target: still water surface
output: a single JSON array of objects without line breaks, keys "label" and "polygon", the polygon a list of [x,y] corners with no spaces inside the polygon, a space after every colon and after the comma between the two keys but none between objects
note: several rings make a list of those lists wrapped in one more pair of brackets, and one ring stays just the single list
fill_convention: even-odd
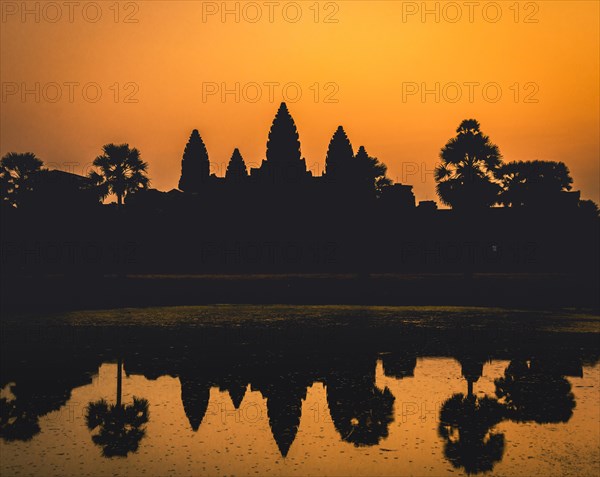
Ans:
[{"label": "still water surface", "polygon": [[11,317],[4,320],[2,338],[0,442],[1,475],[432,475],[599,475],[600,469],[600,376],[597,316],[582,314],[473,309],[312,307],[202,307],[69,313],[43,317]]}]

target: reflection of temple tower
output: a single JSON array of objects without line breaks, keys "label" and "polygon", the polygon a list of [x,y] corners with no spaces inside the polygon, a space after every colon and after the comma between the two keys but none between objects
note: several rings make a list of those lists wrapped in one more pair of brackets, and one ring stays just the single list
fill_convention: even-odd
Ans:
[{"label": "reflection of temple tower", "polygon": [[286,365],[273,363],[274,367],[269,369],[268,375],[260,376],[256,387],[267,400],[267,412],[272,433],[282,456],[286,457],[295,438],[299,427],[302,409],[302,402],[306,397],[307,387],[313,382],[306,374],[306,369],[290,369],[291,364]]},{"label": "reflection of temple tower", "polygon": [[286,457],[291,446],[296,436],[300,422],[302,402],[306,397],[306,387],[300,387],[286,388],[282,385],[272,387],[266,392],[268,417],[273,436],[283,457]]},{"label": "reflection of temple tower", "polygon": [[206,413],[209,404],[210,388],[210,384],[203,381],[195,377],[190,377],[186,375],[182,375],[179,377],[181,385],[181,398],[185,413],[193,430],[197,431]]},{"label": "reflection of temple tower", "polygon": [[223,383],[219,386],[220,391],[227,391],[231,399],[235,409],[239,409],[245,395],[247,387],[247,383],[239,379],[232,378],[227,380],[227,382]]}]

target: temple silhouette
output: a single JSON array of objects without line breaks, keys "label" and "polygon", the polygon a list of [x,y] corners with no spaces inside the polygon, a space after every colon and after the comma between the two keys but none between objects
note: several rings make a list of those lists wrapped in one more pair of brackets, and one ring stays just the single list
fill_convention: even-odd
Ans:
[{"label": "temple silhouette", "polygon": [[[315,204],[344,204],[348,207],[355,207],[378,198],[387,207],[396,211],[411,210],[417,207],[411,185],[393,184],[386,176],[386,166],[368,154],[364,146],[360,146],[356,154],[342,126],[337,127],[328,148],[323,175],[316,176],[307,168],[306,159],[302,156],[300,140],[296,125],[285,103],[281,103],[268,134],[266,154],[259,167],[248,168],[239,148],[235,148],[230,158],[224,175],[220,177],[211,172],[211,165],[208,151],[198,130],[193,130],[185,147],[181,164],[181,176],[177,188],[165,193],[152,189],[130,195],[128,203],[141,208],[168,208],[175,201],[195,198],[197,203],[209,202],[214,206],[226,210],[248,200],[261,209],[272,210],[277,200],[287,214],[295,216]],[[433,201],[425,201],[421,207],[432,210],[438,208]]]},{"label": "temple silhouette", "polygon": [[[324,172],[319,176],[312,175],[301,152],[300,136],[286,104],[281,103],[268,134],[265,157],[256,168],[248,168],[242,152],[235,148],[223,177],[212,174],[209,153],[198,130],[193,130],[183,151],[178,189],[164,192],[150,188],[148,168],[139,150],[126,144],[105,144],[88,177],[43,168],[43,162],[32,153],[8,153],[0,162],[2,299],[5,306],[74,307],[105,306],[157,305],[226,302],[252,303],[497,304],[532,306],[597,305],[600,262],[598,208],[592,201],[580,199],[565,163],[549,161],[503,162],[499,151],[474,119],[464,120],[441,151],[435,178],[440,201],[451,208],[438,208],[434,201],[417,201],[409,184],[394,184],[386,175],[386,166],[361,146],[355,149],[342,126],[335,128],[326,153]],[[469,284],[452,279],[454,273],[468,281],[480,274],[495,275]],[[235,276],[269,277],[260,280],[228,279],[225,286],[218,277]],[[75,290],[70,297],[60,293],[63,288]],[[407,279],[414,274],[426,274],[417,280]],[[116,196],[116,203],[101,202]],[[177,281],[158,277],[178,277]]]}]

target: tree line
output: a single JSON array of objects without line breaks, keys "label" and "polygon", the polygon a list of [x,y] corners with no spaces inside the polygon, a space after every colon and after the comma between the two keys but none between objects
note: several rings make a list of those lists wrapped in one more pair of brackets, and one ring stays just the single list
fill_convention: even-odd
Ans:
[{"label": "tree line", "polygon": [[[306,167],[306,161],[301,154],[299,135],[294,121],[285,103],[281,103],[269,132],[265,158],[259,167],[249,170],[239,148],[234,149],[223,178],[210,173],[210,163],[208,151],[198,130],[193,130],[183,152],[178,189],[187,195],[199,194],[215,184],[228,183],[240,186],[245,183],[254,184],[261,188],[277,187],[283,189],[293,185],[300,188],[316,181],[336,194],[347,195],[368,199],[378,199],[393,183],[387,176],[387,166],[374,157],[370,156],[364,146],[360,146],[356,153],[343,127],[339,126],[331,138],[326,155],[324,173],[316,178]],[[439,199],[444,205],[460,211],[476,211],[499,205],[506,207],[551,208],[561,206],[572,187],[573,181],[568,168],[563,162],[537,160],[504,162],[499,149],[481,129],[479,122],[473,118],[461,121],[454,136],[441,148],[438,165],[435,169],[436,192]],[[148,164],[142,160],[140,150],[127,144],[110,144],[103,145],[102,152],[93,160],[93,169],[86,178],[60,182],[59,187],[72,189],[66,201],[78,201],[78,194],[87,193],[97,204],[114,195],[119,207],[125,204],[126,199],[149,188]],[[14,208],[20,208],[42,202],[50,195],[66,192],[48,186],[52,172],[44,168],[43,162],[32,152],[21,153],[9,152],[0,161],[0,193],[2,205]],[[580,200],[578,196],[570,198],[572,202],[597,217],[599,208],[592,200]]]}]

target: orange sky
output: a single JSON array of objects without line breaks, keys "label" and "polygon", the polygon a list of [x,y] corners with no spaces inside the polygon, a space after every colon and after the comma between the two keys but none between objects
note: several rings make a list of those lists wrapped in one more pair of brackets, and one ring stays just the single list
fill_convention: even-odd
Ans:
[{"label": "orange sky", "polygon": [[[312,171],[321,172],[329,139],[339,124],[343,124],[356,150],[360,144],[388,165],[390,178],[413,185],[418,200],[435,199],[432,171],[440,150],[463,118],[478,118],[484,130],[499,147],[506,160],[560,160],[566,162],[583,197],[599,201],[599,83],[599,2],[481,2],[469,12],[469,2],[425,3],[428,9],[440,11],[423,16],[422,2],[370,1],[306,2],[226,2],[229,10],[239,9],[239,23],[233,12],[222,19],[222,2],[164,1],[122,2],[117,10],[112,2],[81,2],[71,10],[61,2],[29,2],[32,13],[23,12],[21,2],[2,1],[0,78],[2,83],[0,153],[33,151],[48,164],[82,173],[107,142],[126,142],[140,149],[150,168],[151,185],[165,191],[177,186],[183,149],[192,129],[198,128],[207,146],[214,171],[221,175],[233,149],[238,146],[248,164],[258,164],[264,158],[268,129],[282,97],[282,84],[295,83],[303,95],[294,103],[295,85],[287,87],[289,108],[299,129],[303,155]],[[233,90],[239,82],[241,95],[229,94],[223,99],[219,93],[202,98],[211,82]],[[441,95],[407,94],[413,86],[434,89],[439,82]],[[94,103],[95,85],[82,86],[96,82],[103,96]],[[325,96],[335,90],[335,103],[325,102]],[[22,95],[24,87],[35,91],[37,82],[40,92]],[[475,83],[471,102],[467,83]],[[133,104],[124,101],[127,94],[133,92]],[[499,86],[503,97],[492,102]],[[272,99],[267,83],[274,83]],[[459,91],[463,97],[451,103]],[[258,90],[262,96],[254,103]]]}]

